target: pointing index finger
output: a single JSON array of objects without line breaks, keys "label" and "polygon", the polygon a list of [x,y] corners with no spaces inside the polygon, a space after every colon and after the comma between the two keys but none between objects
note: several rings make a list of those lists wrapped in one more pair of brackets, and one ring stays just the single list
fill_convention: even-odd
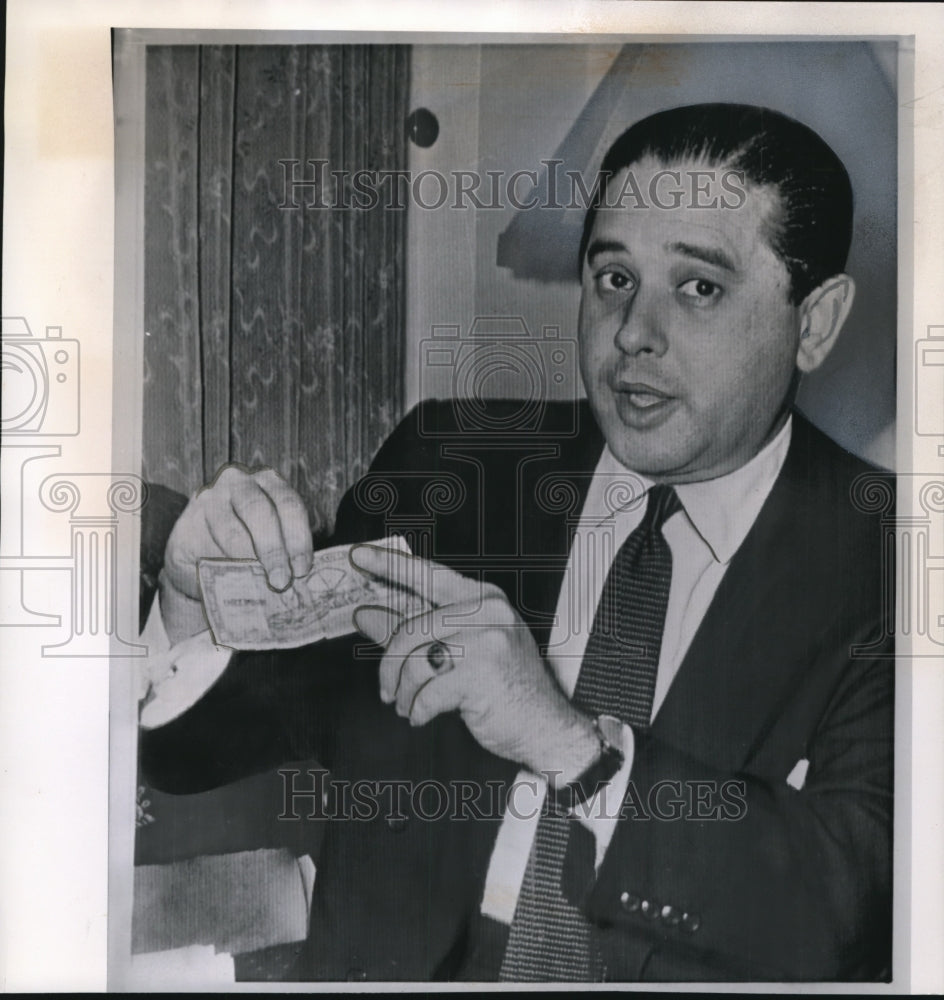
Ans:
[{"label": "pointing index finger", "polygon": [[387,583],[403,588],[440,606],[468,598],[477,591],[479,584],[438,563],[395,550],[368,544],[353,546],[350,553],[350,561],[355,568]]}]

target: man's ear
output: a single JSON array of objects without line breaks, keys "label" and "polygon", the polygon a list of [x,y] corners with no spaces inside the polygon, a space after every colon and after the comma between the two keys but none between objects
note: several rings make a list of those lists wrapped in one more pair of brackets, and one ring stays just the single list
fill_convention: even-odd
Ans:
[{"label": "man's ear", "polygon": [[803,301],[800,307],[800,336],[797,354],[797,368],[804,373],[811,372],[820,366],[832,348],[851,308],[855,293],[855,283],[849,275],[840,274],[831,277],[811,292]]}]

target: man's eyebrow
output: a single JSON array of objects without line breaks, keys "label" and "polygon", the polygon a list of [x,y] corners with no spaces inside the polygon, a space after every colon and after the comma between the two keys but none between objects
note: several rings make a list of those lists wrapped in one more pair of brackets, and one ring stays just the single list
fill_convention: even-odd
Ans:
[{"label": "man's eyebrow", "polygon": [[627,247],[619,241],[611,240],[602,240],[598,239],[591,242],[587,250],[587,260],[589,261],[596,256],[606,252],[627,253]]},{"label": "man's eyebrow", "polygon": [[670,252],[674,252],[700,260],[725,270],[736,272],[738,269],[734,260],[723,250],[719,248],[680,242],[674,242],[666,247]]}]

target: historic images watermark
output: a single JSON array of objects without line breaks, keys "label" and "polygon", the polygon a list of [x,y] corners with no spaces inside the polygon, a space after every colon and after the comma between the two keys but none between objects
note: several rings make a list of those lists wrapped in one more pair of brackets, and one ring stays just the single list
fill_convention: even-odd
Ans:
[{"label": "historic images watermark", "polygon": [[[79,436],[81,425],[80,341],[64,337],[62,326],[46,326],[44,336],[36,335],[24,315],[2,316],[0,351],[3,384],[0,438],[2,442],[6,528],[0,561],[3,583],[10,587],[0,615],[0,627],[56,628],[59,641],[42,643],[41,656],[50,658],[127,656],[144,657],[147,648],[128,639],[129,625],[118,621],[118,595],[124,584],[118,544],[119,530],[127,530],[127,517],[136,515],[147,501],[147,488],[138,475],[70,470],[51,473],[35,487],[34,463],[62,458],[64,444]],[[68,515],[69,550],[47,551],[47,530],[37,530],[45,513]],[[66,608],[56,587],[27,587],[38,574],[51,582],[61,579],[68,572],[69,592]],[[42,610],[31,607],[32,593],[48,601]]]},{"label": "historic images watermark", "polygon": [[[332,169],[327,159],[280,159],[283,183],[280,209],[404,210],[409,206],[428,211],[443,209],[458,210],[552,209],[625,208],[672,210],[683,208],[706,209],[739,209],[746,200],[745,172],[733,169],[661,169],[642,183],[631,168],[620,172],[621,184],[610,184],[611,174],[601,171],[589,185],[579,170],[560,170],[563,160],[549,159],[539,161],[544,175],[536,169],[471,171],[349,170]],[[607,191],[600,193],[605,181]]]},{"label": "historic images watermark", "polygon": [[501,820],[507,815],[517,820],[528,820],[554,813],[646,821],[739,821],[747,816],[746,783],[740,779],[662,779],[642,790],[630,779],[624,794],[618,796],[605,784],[598,787],[595,797],[568,809],[551,795],[541,795],[542,784],[551,784],[559,772],[547,771],[533,777],[510,782],[495,780],[482,782],[468,779],[410,781],[406,779],[354,780],[335,778],[324,768],[282,768],[283,794],[282,821],[333,820],[368,822],[382,820],[393,826],[414,819],[429,822],[445,820]]}]

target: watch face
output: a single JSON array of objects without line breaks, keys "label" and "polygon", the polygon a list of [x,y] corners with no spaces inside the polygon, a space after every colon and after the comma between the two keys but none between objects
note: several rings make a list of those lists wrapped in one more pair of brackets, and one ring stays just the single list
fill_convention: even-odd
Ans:
[{"label": "watch face", "polygon": [[623,729],[621,721],[617,718],[613,716],[604,714],[598,717],[598,725],[601,733],[607,742],[616,749],[622,750],[623,746]]}]

